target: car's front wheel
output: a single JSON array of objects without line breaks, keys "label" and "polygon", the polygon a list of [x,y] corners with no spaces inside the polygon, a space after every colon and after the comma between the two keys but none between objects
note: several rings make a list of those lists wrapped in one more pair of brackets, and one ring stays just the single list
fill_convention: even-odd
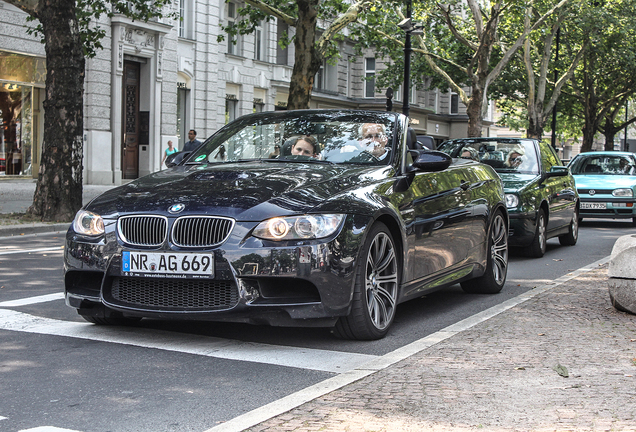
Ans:
[{"label": "car's front wheel", "polygon": [[542,257],[545,254],[547,246],[546,245],[547,238],[546,237],[547,219],[546,214],[544,209],[540,209],[538,214],[535,235],[533,240],[528,250],[528,256],[538,258]]},{"label": "car's front wheel", "polygon": [[391,234],[386,225],[378,222],[371,228],[359,257],[356,272],[356,278],[350,314],[338,320],[334,329],[334,334],[339,337],[347,339],[366,340],[380,339],[386,335],[393,321],[396,311],[399,281],[399,261],[395,245]]},{"label": "car's front wheel", "polygon": [[466,293],[491,294],[500,293],[505,283],[507,275],[508,259],[508,231],[506,221],[504,215],[499,212],[494,216],[490,229],[488,245],[486,270],[483,276],[460,283],[462,288]]}]

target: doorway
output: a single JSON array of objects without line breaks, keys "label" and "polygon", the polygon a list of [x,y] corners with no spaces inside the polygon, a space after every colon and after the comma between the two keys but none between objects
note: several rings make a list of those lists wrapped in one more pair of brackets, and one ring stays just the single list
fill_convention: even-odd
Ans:
[{"label": "doorway", "polygon": [[123,131],[121,155],[122,159],[121,163],[123,179],[136,179],[139,175],[139,151],[140,119],[139,112],[140,64],[135,62],[125,61],[124,66],[123,97]]}]

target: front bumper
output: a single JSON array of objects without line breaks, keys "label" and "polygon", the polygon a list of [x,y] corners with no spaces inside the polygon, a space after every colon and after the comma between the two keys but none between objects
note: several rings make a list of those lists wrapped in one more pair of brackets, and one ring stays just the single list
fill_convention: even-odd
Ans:
[{"label": "front bumper", "polygon": [[[92,316],[108,316],[114,313],[121,316],[165,319],[227,321],[277,325],[333,325],[338,317],[348,314],[352,295],[357,255],[367,221],[360,217],[347,216],[342,230],[332,238],[282,244],[260,240],[248,235],[255,223],[237,223],[231,237],[220,247],[205,251],[213,254],[215,266],[214,275],[209,279],[199,279],[129,276],[122,271],[122,251],[133,249],[123,244],[113,225],[107,228],[104,238],[97,241],[77,235],[72,229],[67,233],[65,253],[65,293],[67,305],[77,309],[80,314]],[[152,252],[168,252],[176,250],[173,245],[167,244]]]},{"label": "front bumper", "polygon": [[[632,198],[618,198],[610,195],[604,196],[595,196],[594,198],[584,195],[580,195],[581,208],[579,214],[581,218],[604,218],[619,219],[636,218],[636,201]],[[587,206],[600,206],[606,208],[584,208]]]},{"label": "front bumper", "polygon": [[508,240],[509,246],[516,247],[522,247],[530,245],[534,238],[536,231],[536,213],[530,213],[512,212],[509,213],[509,238]]}]

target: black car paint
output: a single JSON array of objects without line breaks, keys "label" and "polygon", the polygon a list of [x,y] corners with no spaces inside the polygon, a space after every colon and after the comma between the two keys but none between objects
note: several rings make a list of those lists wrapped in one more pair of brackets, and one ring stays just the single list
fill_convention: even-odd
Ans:
[{"label": "black car paint", "polygon": [[[316,163],[255,161],[202,166],[184,163],[171,169],[150,175],[110,191],[93,200],[85,208],[104,217],[106,233],[97,239],[81,235],[69,228],[65,253],[65,279],[67,303],[85,315],[108,316],[113,310],[132,317],[152,317],[162,319],[198,319],[239,321],[280,325],[332,325],[339,317],[349,313],[356,265],[369,228],[377,221],[385,223],[393,235],[400,253],[402,280],[398,303],[434,290],[483,274],[486,264],[486,243],[492,215],[499,210],[507,217],[500,181],[491,168],[475,163],[458,162],[439,172],[425,172],[403,162],[405,118],[394,114],[396,123],[393,145],[397,150],[388,165],[378,166],[321,164]],[[114,301],[107,287],[112,278],[121,276],[121,252],[132,249],[116,233],[116,219],[127,214],[148,214],[166,216],[171,226],[176,218],[167,209],[175,203],[185,204],[187,214],[224,216],[236,219],[233,231],[222,247],[212,249],[216,265],[215,279],[235,284],[240,298],[235,307],[215,310],[190,310],[186,308],[141,307]],[[348,215],[339,231],[327,239],[277,242],[258,239],[250,234],[259,221],[276,216],[295,215],[306,213],[344,213]],[[156,250],[173,251],[185,250],[168,241]],[[423,162],[421,167],[440,169],[433,164]],[[310,263],[301,262],[300,255],[309,257]]]}]

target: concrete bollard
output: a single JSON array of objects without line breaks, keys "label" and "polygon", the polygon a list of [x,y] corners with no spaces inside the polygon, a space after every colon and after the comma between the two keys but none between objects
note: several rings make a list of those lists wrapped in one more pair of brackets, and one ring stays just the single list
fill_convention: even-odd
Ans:
[{"label": "concrete bollard", "polygon": [[610,260],[608,272],[609,279],[608,282],[610,299],[613,306],[618,310],[629,313],[636,314],[636,235],[626,235],[618,238],[613,247]]}]

